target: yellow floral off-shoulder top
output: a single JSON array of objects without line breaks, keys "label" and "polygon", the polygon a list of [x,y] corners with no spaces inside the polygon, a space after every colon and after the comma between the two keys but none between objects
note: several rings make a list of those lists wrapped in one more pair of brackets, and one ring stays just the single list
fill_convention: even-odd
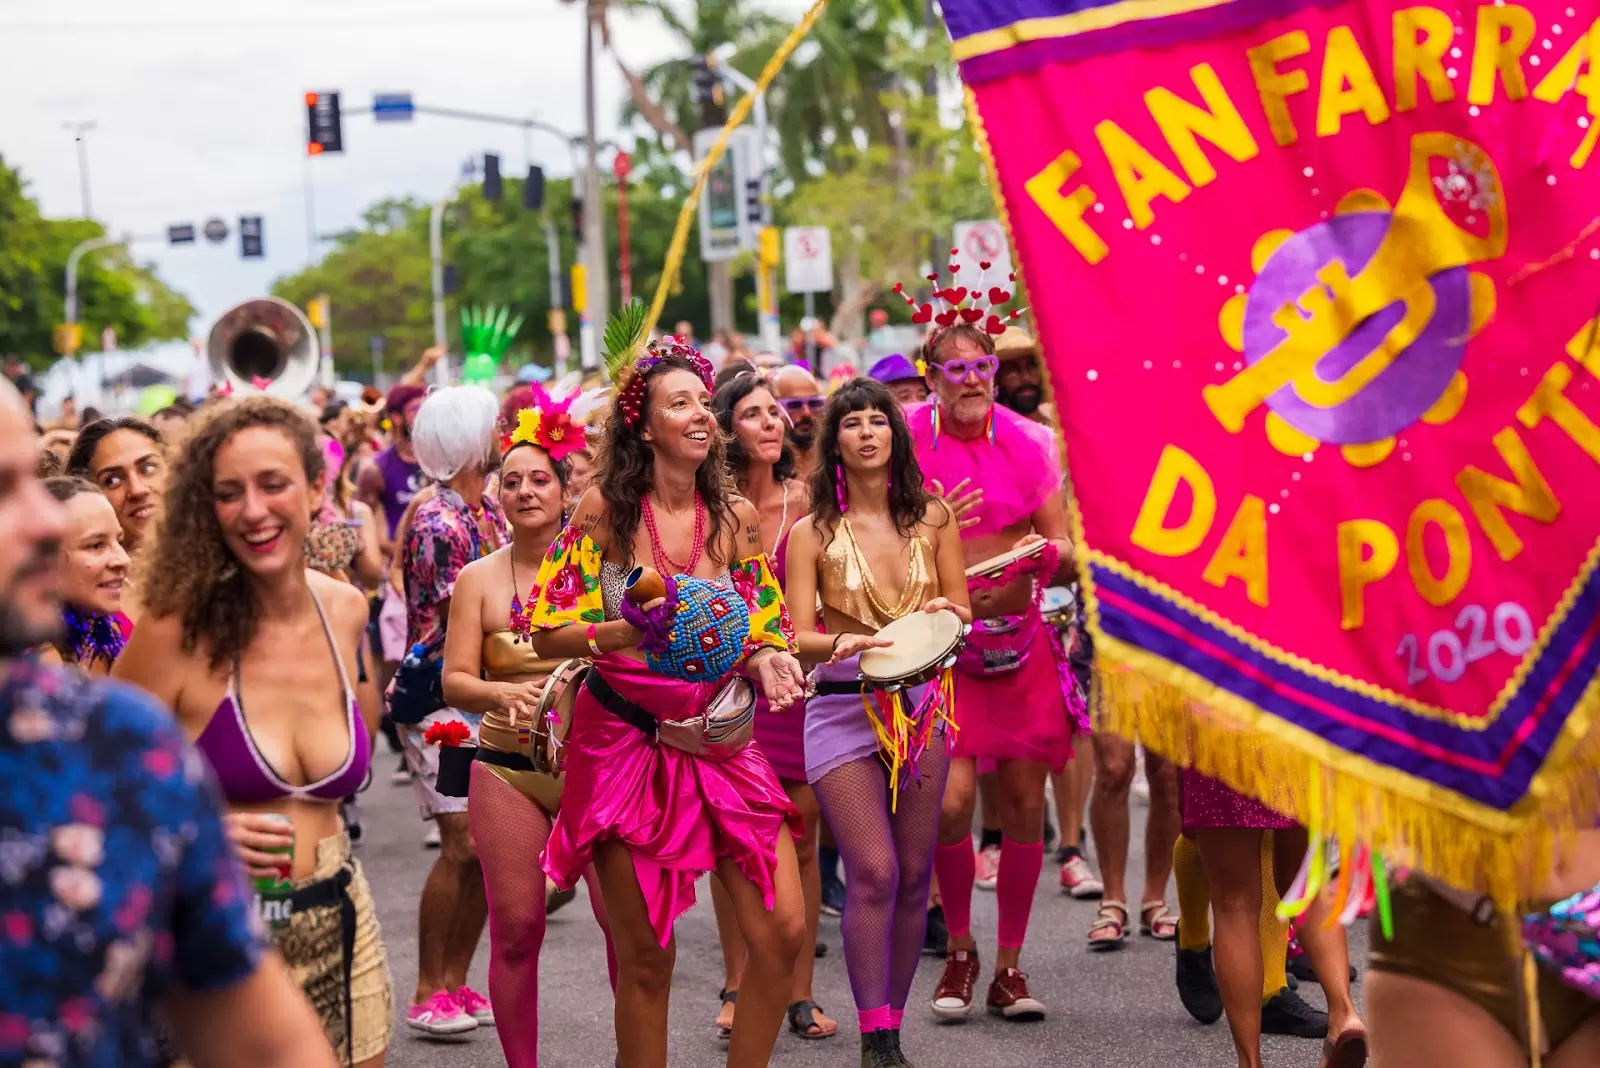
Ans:
[{"label": "yellow floral off-shoulder top", "polygon": [[[524,611],[530,628],[548,630],[576,623],[596,624],[618,616],[614,602],[620,598],[623,570],[620,566],[603,560],[602,551],[583,530],[569,524],[546,553]],[[767,556],[763,553],[737,561],[729,570],[728,584],[739,593],[749,611],[750,627],[744,650],[745,657],[763,645],[790,652],[795,649],[795,634],[783,596]]]}]

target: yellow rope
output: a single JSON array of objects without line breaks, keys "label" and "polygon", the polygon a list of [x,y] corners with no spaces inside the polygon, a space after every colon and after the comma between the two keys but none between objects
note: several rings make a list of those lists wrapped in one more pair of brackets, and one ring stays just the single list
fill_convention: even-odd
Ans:
[{"label": "yellow rope", "polygon": [[765,92],[792,53],[805,38],[826,9],[828,0],[815,0],[803,18],[780,45],[757,78],[753,92],[746,93],[733,109],[717,140],[698,165],[695,184],[681,207],[660,279],[650,306],[646,327],[646,336],[656,326],[682,265],[697,206],[711,170],[722,156],[733,133],[745,120],[758,97]]}]

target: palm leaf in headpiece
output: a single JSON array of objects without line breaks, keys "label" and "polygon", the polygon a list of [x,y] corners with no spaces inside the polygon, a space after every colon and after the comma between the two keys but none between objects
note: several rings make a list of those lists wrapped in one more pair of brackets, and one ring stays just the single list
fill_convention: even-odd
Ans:
[{"label": "palm leaf in headpiece", "polygon": [[607,374],[613,383],[620,385],[627,372],[637,357],[640,348],[646,340],[649,308],[637,298],[616,310],[608,322],[603,335],[604,359]]}]

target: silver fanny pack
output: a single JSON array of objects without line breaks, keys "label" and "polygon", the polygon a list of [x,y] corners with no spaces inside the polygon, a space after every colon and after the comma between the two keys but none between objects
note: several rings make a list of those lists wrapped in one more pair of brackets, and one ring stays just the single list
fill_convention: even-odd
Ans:
[{"label": "silver fanny pack", "polygon": [[752,741],[756,694],[753,683],[742,675],[734,674],[729,677],[709,703],[702,714],[685,719],[660,721],[657,730],[657,739],[660,743],[697,757],[715,762],[726,760],[743,750]]}]

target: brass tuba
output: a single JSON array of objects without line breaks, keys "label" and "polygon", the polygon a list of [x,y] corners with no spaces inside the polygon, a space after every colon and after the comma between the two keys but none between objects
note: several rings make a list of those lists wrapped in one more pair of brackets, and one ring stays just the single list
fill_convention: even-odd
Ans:
[{"label": "brass tuba", "polygon": [[283,398],[297,399],[314,383],[319,367],[320,349],[316,333],[305,315],[293,305],[274,296],[238,303],[222,315],[209,332],[206,347],[208,363],[214,380],[225,381],[238,390],[257,389]]}]

